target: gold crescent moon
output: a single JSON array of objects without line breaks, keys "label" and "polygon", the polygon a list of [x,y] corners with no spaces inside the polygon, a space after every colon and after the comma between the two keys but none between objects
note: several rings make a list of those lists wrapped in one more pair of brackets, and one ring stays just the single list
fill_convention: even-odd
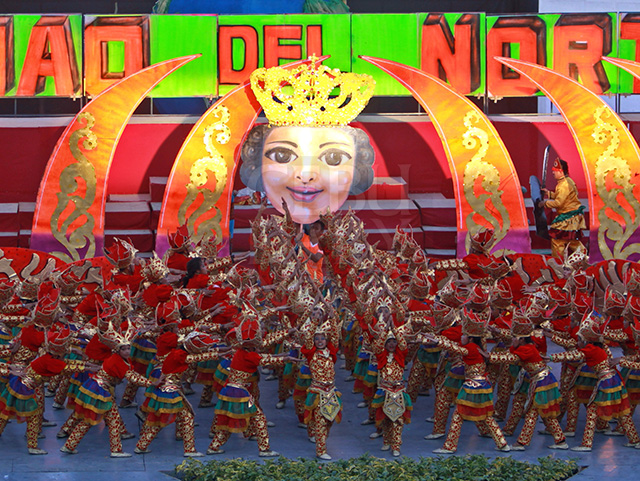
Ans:
[{"label": "gold crescent moon", "polygon": [[495,230],[493,249],[509,249],[525,253],[530,251],[530,236],[523,195],[517,174],[505,145],[490,120],[471,101],[444,82],[415,68],[384,59],[362,56],[363,59],[375,65],[392,76],[407,88],[428,113],[441,140],[449,163],[455,191],[458,235],[457,248],[459,257],[467,254],[470,237],[484,227]]},{"label": "gold crescent moon", "polygon": [[509,58],[495,57],[499,61],[530,80],[557,106],[572,134],[583,165],[588,190],[591,246],[590,258],[592,262],[613,258],[637,260],[640,256],[640,189],[638,175],[640,171],[640,151],[636,142],[618,115],[599,97],[573,79],[539,65]]},{"label": "gold crescent moon", "polygon": [[98,95],[79,112],[60,137],[49,160],[39,189],[32,229],[31,248],[52,253],[67,263],[83,258],[92,257],[102,250],[104,242],[104,212],[106,200],[106,185],[112,160],[121,135],[128,121],[138,105],[157,83],[174,71],[200,55],[192,55],[158,63],[137,72],[116,83]]}]

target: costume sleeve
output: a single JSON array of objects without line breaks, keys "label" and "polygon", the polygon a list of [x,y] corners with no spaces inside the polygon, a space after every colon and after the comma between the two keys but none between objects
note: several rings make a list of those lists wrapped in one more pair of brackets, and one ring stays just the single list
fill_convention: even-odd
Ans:
[{"label": "costume sleeve", "polygon": [[393,329],[393,332],[396,337],[397,343],[398,343],[397,348],[402,351],[406,351],[408,349],[408,345],[405,337],[403,332],[401,330]]},{"label": "costume sleeve", "polygon": [[129,382],[138,386],[145,387],[149,387],[152,385],[152,381],[146,378],[133,370],[129,369],[126,374],[125,377]]},{"label": "costume sleeve", "polygon": [[513,364],[517,363],[521,360],[517,355],[510,352],[504,351],[499,352],[491,352],[489,356],[489,362],[499,364]]},{"label": "costume sleeve", "polygon": [[331,318],[331,327],[327,335],[328,342],[335,346],[339,345],[340,329],[340,324],[338,318]]},{"label": "costume sleeve", "polygon": [[511,332],[509,329],[499,328],[495,328],[495,331],[492,331],[492,332],[494,339],[501,340],[499,341],[507,342],[511,340],[512,338]]},{"label": "costume sleeve", "polygon": [[286,357],[277,357],[272,355],[266,354],[261,355],[260,365],[268,365],[277,367],[278,366],[284,366],[288,361]]},{"label": "costume sleeve", "polygon": [[621,329],[606,329],[603,333],[603,337],[608,340],[616,342],[624,342],[629,341],[627,334]]},{"label": "costume sleeve", "polygon": [[625,358],[622,358],[619,364],[621,367],[626,368],[633,370],[640,370],[640,362],[637,360],[631,360],[631,358]]},{"label": "costume sleeve", "polygon": [[580,351],[576,349],[572,349],[572,350],[561,353],[555,353],[550,356],[550,362],[561,362],[578,361],[582,361],[585,359],[585,355]]},{"label": "costume sleeve", "polygon": [[276,331],[268,333],[263,340],[263,347],[267,347],[275,345],[284,342],[287,336],[287,331],[281,329]]},{"label": "costume sleeve", "polygon": [[438,344],[443,350],[464,356],[468,355],[469,351],[465,348],[458,344],[453,342],[446,338],[441,336],[437,336]]},{"label": "costume sleeve", "polygon": [[426,313],[430,311],[409,311],[409,318],[406,322],[413,328],[414,332],[434,332],[434,328],[431,322],[431,317]]},{"label": "costume sleeve", "polygon": [[229,268],[232,264],[231,257],[227,256],[229,257],[224,257],[212,259],[209,260],[207,267],[207,272],[216,274],[215,273],[224,269]]},{"label": "costume sleeve", "polygon": [[557,209],[563,206],[566,202],[570,193],[570,187],[568,181],[559,182],[554,192],[550,194],[551,199],[545,201],[545,206],[553,209]]},{"label": "costume sleeve", "polygon": [[64,369],[61,374],[68,374],[84,372],[86,369],[86,364],[84,361],[76,360],[68,360]]},{"label": "costume sleeve", "polygon": [[576,347],[577,341],[570,337],[565,337],[557,333],[554,333],[551,339],[554,343],[566,349],[572,349]]},{"label": "costume sleeve", "polygon": [[377,355],[383,352],[384,350],[384,346],[385,340],[382,335],[378,335],[371,339],[370,337],[370,343],[373,353]]},{"label": "costume sleeve", "polygon": [[186,363],[190,364],[193,363],[202,362],[212,360],[216,360],[220,358],[220,353],[218,349],[213,349],[204,353],[196,354],[191,354],[186,357]]}]

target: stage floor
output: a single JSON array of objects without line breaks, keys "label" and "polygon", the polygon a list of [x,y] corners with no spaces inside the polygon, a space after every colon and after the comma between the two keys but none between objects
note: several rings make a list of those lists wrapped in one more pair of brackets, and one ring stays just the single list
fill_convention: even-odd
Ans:
[{"label": "stage floor", "polygon": [[[152,453],[121,459],[110,459],[106,428],[102,425],[92,428],[79,445],[77,455],[62,454],[59,450],[64,441],[56,438],[57,431],[70,411],[51,409],[52,398],[46,398],[46,417],[57,422],[59,427],[43,428],[47,439],[40,439],[40,447],[48,451],[49,455],[35,456],[27,454],[24,424],[10,423],[0,438],[0,474],[3,480],[18,481],[113,481],[115,474],[119,478],[133,481],[171,479],[162,472],[172,472],[175,466],[182,462],[182,442],[174,440],[175,428],[171,426],[163,430],[150,446]],[[554,455],[562,459],[574,458],[586,469],[570,479],[587,481],[613,477],[619,480],[638,479],[637,467],[640,451],[623,447],[626,438],[596,434],[593,451],[589,453],[550,450],[545,447],[553,442],[550,436],[535,435],[527,452],[497,453],[491,440],[479,437],[473,422],[464,424],[457,455],[482,454],[490,457],[507,456],[536,463],[539,457]],[[394,459],[389,452],[381,452],[382,438],[371,440],[369,436],[376,428],[359,425],[367,416],[366,410],[356,408],[362,397],[351,393],[352,383],[343,382],[349,373],[341,369],[337,369],[337,386],[343,394],[344,410],[342,423],[333,427],[328,440],[328,452],[334,459],[357,457],[367,452],[385,459]],[[261,402],[268,419],[277,425],[269,430],[272,448],[288,458],[315,457],[314,445],[308,441],[306,430],[298,428],[292,401],[288,400],[284,410],[275,410],[277,381],[265,381],[262,375],[261,385]],[[433,414],[433,390],[430,397],[419,397],[414,407],[412,421],[403,431],[402,455],[414,458],[422,456],[434,456],[431,451],[442,446],[444,439],[428,441],[422,438],[431,432],[432,425],[424,420]],[[196,394],[188,397],[196,411],[196,448],[204,453],[209,443],[208,434],[214,408],[197,408],[201,386],[195,384]],[[225,446],[226,454],[198,458],[202,460],[241,458],[259,460],[257,444],[238,435],[233,435]],[[133,409],[122,409],[121,413],[129,430],[138,434],[139,426]],[[123,442],[125,452],[133,452],[137,437]],[[580,437],[584,423],[584,407],[577,428]],[[579,437],[567,439],[570,446],[578,445],[581,441]],[[137,399],[140,403],[143,399],[143,390],[139,389]],[[552,365],[558,377],[559,365]],[[516,437],[507,438],[511,445]],[[117,390],[120,397],[123,386]],[[635,424],[640,424],[636,415]],[[539,429],[545,428],[540,422]]]}]

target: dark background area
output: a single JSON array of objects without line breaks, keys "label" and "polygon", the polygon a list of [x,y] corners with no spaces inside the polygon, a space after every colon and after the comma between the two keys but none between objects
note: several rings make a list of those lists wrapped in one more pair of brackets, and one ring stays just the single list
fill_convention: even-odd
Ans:
[{"label": "dark background area", "polygon": [[[446,1],[438,0],[346,0],[352,13],[401,13],[424,12],[476,12],[499,13],[532,13],[538,11],[538,0],[450,0]],[[154,4],[155,0],[32,0],[0,0],[0,13],[75,13],[98,14],[135,14],[150,13]]]}]

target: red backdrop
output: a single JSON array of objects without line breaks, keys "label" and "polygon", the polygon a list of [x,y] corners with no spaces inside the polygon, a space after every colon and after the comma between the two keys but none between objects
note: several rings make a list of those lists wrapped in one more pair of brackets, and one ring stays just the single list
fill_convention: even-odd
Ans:
[{"label": "red backdrop", "polygon": [[[442,192],[446,197],[454,197],[445,156],[439,139],[431,123],[423,122],[367,122],[355,124],[368,132],[376,153],[375,171],[378,177],[402,177],[407,182],[410,193]],[[133,123],[126,128],[117,149],[110,176],[108,194],[149,193],[149,176],[165,177],[169,175],[174,158],[192,125],[173,123]],[[5,168],[0,180],[0,202],[34,202],[43,172],[56,140],[63,130],[63,126],[47,127],[5,127],[0,127],[0,157]],[[527,186],[529,175],[539,175],[544,148],[549,144],[556,153],[569,162],[572,177],[584,194],[584,181],[578,155],[570,133],[563,122],[553,120],[523,121],[496,119],[494,123],[510,153],[523,185]],[[631,128],[640,131],[640,122],[631,122]],[[9,125],[10,120],[4,120],[3,125]]]}]

